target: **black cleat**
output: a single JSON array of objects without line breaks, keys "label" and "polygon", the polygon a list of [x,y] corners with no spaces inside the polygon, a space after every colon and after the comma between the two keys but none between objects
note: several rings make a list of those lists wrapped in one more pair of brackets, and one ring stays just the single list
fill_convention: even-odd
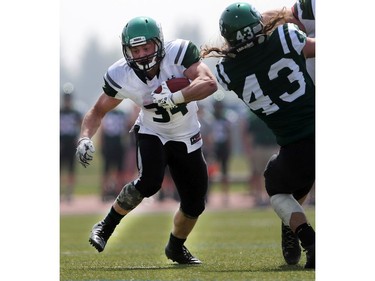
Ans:
[{"label": "black cleat", "polygon": [[282,253],[285,260],[287,264],[291,265],[295,265],[296,264],[300,261],[301,255],[301,250],[298,237],[297,236],[290,228],[282,223]]},{"label": "black cleat", "polygon": [[180,264],[201,264],[202,262],[191,254],[185,246],[182,246],[182,247],[181,251],[174,251],[169,248],[168,245],[167,245],[165,249],[165,253],[168,259],[169,259]]},{"label": "black cleat", "polygon": [[93,226],[89,240],[90,244],[97,249],[98,252],[102,252],[104,249],[106,245],[107,241],[113,232],[115,227],[110,227],[103,221],[101,221]]},{"label": "black cleat", "polygon": [[315,269],[315,244],[311,246],[305,248],[306,254],[306,263],[304,267],[304,268],[309,269]]}]

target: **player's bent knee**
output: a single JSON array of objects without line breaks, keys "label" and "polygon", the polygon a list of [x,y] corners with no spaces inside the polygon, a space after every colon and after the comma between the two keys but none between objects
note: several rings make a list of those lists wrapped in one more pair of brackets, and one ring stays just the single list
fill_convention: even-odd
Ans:
[{"label": "player's bent knee", "polygon": [[195,219],[199,217],[203,212],[205,209],[205,203],[203,202],[195,204],[187,206],[186,206],[182,204],[181,205],[180,209],[183,214],[188,218]]},{"label": "player's bent knee", "polygon": [[292,213],[296,213],[299,212],[304,213],[304,211],[301,205],[295,199],[291,194],[277,194],[272,196],[271,196],[270,200],[273,208],[277,214],[282,220],[284,224],[290,226],[290,220]]},{"label": "player's bent knee", "polygon": [[162,185],[163,177],[159,178],[151,177],[142,177],[142,178],[135,181],[138,189],[145,198],[146,198],[150,197],[154,195],[161,189]]},{"label": "player's bent knee", "polygon": [[135,187],[132,181],[131,183],[126,184],[121,191],[118,196],[116,200],[119,206],[125,210],[129,211],[134,209],[142,201],[144,197],[141,194]]}]

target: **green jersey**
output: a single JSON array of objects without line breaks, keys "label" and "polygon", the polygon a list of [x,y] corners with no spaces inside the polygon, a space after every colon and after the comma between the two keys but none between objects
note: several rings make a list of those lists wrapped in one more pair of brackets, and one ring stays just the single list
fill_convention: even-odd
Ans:
[{"label": "green jersey", "polygon": [[238,53],[234,58],[223,58],[216,66],[218,82],[228,91],[232,90],[259,118],[263,120],[276,136],[277,142],[281,146],[306,138],[313,137],[315,133],[315,86],[306,69],[306,61],[302,51],[306,41],[306,34],[299,30],[296,25],[288,23],[277,27],[264,43],[257,45]]}]

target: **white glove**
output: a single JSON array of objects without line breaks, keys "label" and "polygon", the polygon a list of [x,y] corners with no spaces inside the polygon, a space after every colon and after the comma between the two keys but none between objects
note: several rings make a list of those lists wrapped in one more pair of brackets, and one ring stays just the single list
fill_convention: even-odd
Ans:
[{"label": "white glove", "polygon": [[153,99],[153,103],[159,104],[157,105],[166,109],[169,109],[177,107],[172,98],[172,93],[168,87],[166,83],[167,82],[162,82],[161,85],[162,89],[160,93],[155,93],[154,91],[151,95]]},{"label": "white glove", "polygon": [[78,159],[78,160],[85,168],[89,165],[91,164],[88,162],[93,160],[93,153],[95,152],[95,148],[93,143],[90,138],[86,137],[82,137],[84,138],[80,138],[78,142],[78,146],[76,150],[76,155]]}]

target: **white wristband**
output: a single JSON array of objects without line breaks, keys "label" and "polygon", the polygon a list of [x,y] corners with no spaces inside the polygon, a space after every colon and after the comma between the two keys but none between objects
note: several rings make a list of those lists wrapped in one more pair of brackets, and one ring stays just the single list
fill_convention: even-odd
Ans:
[{"label": "white wristband", "polygon": [[185,99],[183,95],[181,90],[178,91],[173,93],[172,96],[172,100],[174,104],[180,104],[185,102]]},{"label": "white wristband", "polygon": [[90,140],[90,138],[88,137],[82,137],[78,140],[77,144],[79,144],[81,141],[87,139],[85,140]]}]

